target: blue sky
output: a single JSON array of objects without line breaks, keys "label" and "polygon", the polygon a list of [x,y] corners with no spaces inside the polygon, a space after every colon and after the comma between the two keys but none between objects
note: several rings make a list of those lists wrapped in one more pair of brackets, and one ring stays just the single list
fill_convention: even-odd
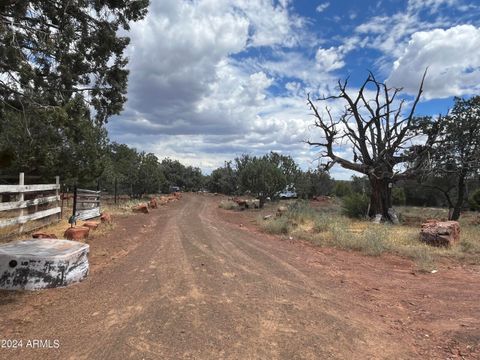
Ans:
[{"label": "blue sky", "polygon": [[[130,35],[132,40],[128,51],[130,71],[128,101],[122,115],[110,120],[109,131],[112,140],[122,142],[163,157],[175,158],[187,164],[201,167],[206,173],[243,153],[256,154],[275,151],[291,155],[303,168],[316,167],[316,150],[305,145],[304,140],[320,140],[320,134],[312,127],[313,119],[306,104],[306,94],[333,95],[336,91],[336,82],[349,76],[349,89],[353,94],[370,71],[390,86],[403,87],[407,100],[416,91],[425,68],[429,67],[424,96],[416,114],[423,115],[445,113],[451,105],[453,96],[468,96],[480,93],[480,5],[478,1],[460,0],[351,1],[271,0],[152,0],[147,19],[133,25]],[[332,168],[332,175],[337,178],[347,178],[352,174],[340,168]],[[351,155],[347,145],[337,147],[338,154],[347,157]],[[337,114],[341,111],[342,104],[335,102],[329,104]]]}]

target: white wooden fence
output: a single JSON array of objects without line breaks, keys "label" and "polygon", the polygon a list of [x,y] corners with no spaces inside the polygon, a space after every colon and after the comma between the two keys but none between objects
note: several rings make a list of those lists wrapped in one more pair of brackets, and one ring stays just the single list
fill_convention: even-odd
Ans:
[{"label": "white wooden fence", "polygon": [[60,189],[59,177],[57,175],[55,184],[46,184],[24,185],[24,174],[20,172],[18,185],[0,185],[0,237],[5,237],[14,234],[22,233],[34,230],[59,220],[61,211],[59,191]]}]

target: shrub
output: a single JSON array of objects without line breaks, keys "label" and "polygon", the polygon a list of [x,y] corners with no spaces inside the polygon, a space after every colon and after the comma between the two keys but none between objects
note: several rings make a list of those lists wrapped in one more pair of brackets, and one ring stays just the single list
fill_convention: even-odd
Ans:
[{"label": "shrub", "polygon": [[480,211],[480,189],[477,189],[471,196],[469,200],[470,208],[475,211]]},{"label": "shrub", "polygon": [[315,218],[316,214],[315,210],[310,207],[308,201],[302,200],[298,200],[288,205],[288,210],[286,214],[289,219],[295,220],[299,222],[305,222],[305,220],[311,220]]},{"label": "shrub", "polygon": [[262,223],[262,226],[267,233],[274,234],[287,234],[290,232],[292,227],[290,223],[288,218],[284,217],[278,217],[280,218],[275,218]]},{"label": "shrub", "polygon": [[341,181],[337,181],[334,188],[334,192],[335,196],[340,197],[344,197],[349,195],[353,192],[352,191],[350,184],[346,182]]},{"label": "shrub", "polygon": [[392,189],[392,199],[393,205],[398,205],[402,206],[406,204],[406,195],[404,189],[405,188],[401,188],[397,187]]},{"label": "shrub", "polygon": [[342,210],[343,214],[349,217],[354,218],[366,218],[369,204],[369,197],[363,194],[353,193],[343,198],[343,205]]},{"label": "shrub", "polygon": [[239,209],[239,208],[238,204],[233,201],[230,200],[220,201],[219,207],[226,210],[234,210]]}]

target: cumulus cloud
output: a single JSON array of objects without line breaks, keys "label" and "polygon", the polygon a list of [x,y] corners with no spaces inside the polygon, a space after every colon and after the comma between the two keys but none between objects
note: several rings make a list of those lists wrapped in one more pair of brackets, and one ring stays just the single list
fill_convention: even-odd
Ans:
[{"label": "cumulus cloud", "polygon": [[454,96],[460,96],[475,93],[480,90],[480,46],[480,28],[470,25],[459,25],[445,30],[437,29],[413,34],[404,52],[394,63],[393,70],[387,81],[391,85],[404,87],[406,91],[413,93],[418,90],[419,81],[424,71],[428,66],[428,72],[425,84],[425,95],[426,99]]},{"label": "cumulus cloud", "polygon": [[[128,49],[130,75],[128,97],[124,112],[108,124],[112,140],[126,143],[162,157],[168,156],[202,168],[208,171],[243,153],[261,154],[272,150],[290,154],[305,167],[314,167],[315,151],[302,142],[312,134],[312,121],[305,99],[306,93],[325,95],[336,94],[335,88],[339,70],[347,71],[347,54],[360,48],[379,50],[389,72],[397,61],[388,81],[411,80],[414,85],[402,83],[407,89],[418,85],[418,74],[427,65],[438,74],[430,86],[457,94],[479,73],[474,58],[478,44],[472,41],[478,29],[468,29],[468,54],[453,43],[467,41],[458,34],[449,34],[452,45],[442,47],[435,29],[451,29],[459,20],[440,16],[437,10],[447,6],[467,6],[460,0],[410,0],[405,10],[391,15],[378,15],[358,26],[352,35],[343,39],[338,35],[327,39],[313,29],[314,20],[296,15],[293,0],[164,0],[152,1],[146,19],[132,25],[131,44]],[[462,55],[445,70],[442,66],[455,51]],[[324,1],[318,6],[316,16],[322,16],[329,3]],[[338,169],[333,172],[343,177],[345,173]],[[449,90],[444,85],[452,79]],[[439,93],[429,92],[434,97]],[[430,14],[426,21],[424,14]]]},{"label": "cumulus cloud", "polygon": [[[392,61],[402,55],[406,47],[411,36],[415,33],[421,31],[427,31],[439,28],[448,28],[454,26],[463,20],[460,15],[450,17],[445,15],[440,9],[448,9],[448,11],[458,11],[462,12],[470,9],[473,5],[464,3],[464,0],[409,0],[406,7],[393,14],[383,14],[375,16],[357,26],[355,30],[356,35],[363,37],[362,45],[371,48],[379,50],[383,53],[383,57],[379,60],[380,64],[385,68],[391,65]],[[424,16],[427,12],[428,16]]]},{"label": "cumulus cloud", "polygon": [[339,69],[345,66],[345,62],[343,60],[343,55],[341,49],[332,47],[328,49],[319,48],[317,51],[316,58],[317,66],[327,72]]},{"label": "cumulus cloud", "polygon": [[160,157],[169,156],[203,168],[208,171],[229,159],[244,152],[259,153],[275,150],[295,154],[301,151],[310,151],[302,141],[310,121],[303,94],[286,97],[272,97],[268,90],[276,80],[286,75],[287,69],[279,68],[275,71],[265,66],[250,66],[233,59],[234,55],[251,49],[264,47],[288,49],[296,45],[305,34],[303,28],[304,20],[290,11],[290,0],[275,1],[269,0],[254,1],[242,0],[228,0],[220,2],[212,0],[187,1],[163,0],[151,3],[150,11],[146,19],[133,25],[130,35],[132,39],[129,49],[130,69],[128,100],[125,111],[109,123],[109,132],[113,140],[124,142],[143,150],[153,152]]}]

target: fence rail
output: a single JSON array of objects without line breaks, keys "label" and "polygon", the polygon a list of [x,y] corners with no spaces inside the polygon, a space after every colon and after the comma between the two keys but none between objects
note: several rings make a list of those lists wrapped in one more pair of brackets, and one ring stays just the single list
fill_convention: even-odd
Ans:
[{"label": "fence rail", "polygon": [[[60,206],[60,183],[58,175],[55,184],[44,184],[24,185],[24,174],[20,172],[18,185],[0,185],[0,238],[15,234],[19,234],[37,229],[56,221],[60,220],[61,207]],[[24,198],[29,196],[29,199]]]}]

